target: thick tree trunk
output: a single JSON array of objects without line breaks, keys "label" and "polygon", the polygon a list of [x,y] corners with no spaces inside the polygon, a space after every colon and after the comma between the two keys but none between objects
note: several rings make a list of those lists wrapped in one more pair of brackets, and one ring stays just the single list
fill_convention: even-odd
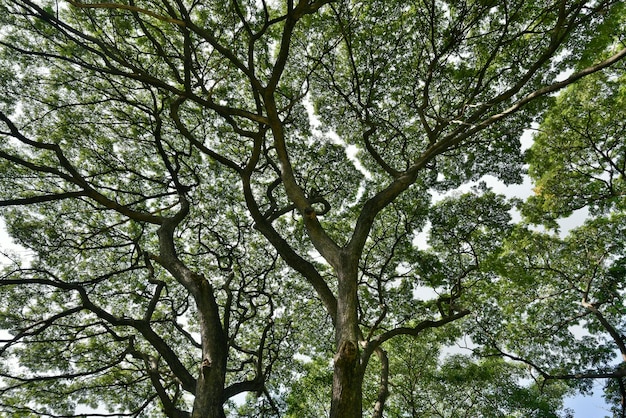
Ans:
[{"label": "thick tree trunk", "polygon": [[362,418],[362,388],[363,374],[360,367],[358,347],[356,341],[348,341],[344,340],[341,345],[335,357],[330,418]]},{"label": "thick tree trunk", "polygon": [[223,407],[227,351],[226,340],[220,321],[217,305],[215,301],[212,288],[208,281],[201,279],[199,293],[196,297],[196,302],[198,309],[202,347],[202,362],[197,381],[195,397],[192,414],[192,418],[226,418]]},{"label": "thick tree trunk", "polygon": [[194,272],[178,259],[173,237],[175,228],[184,218],[188,212],[188,201],[182,200],[183,208],[176,217],[168,220],[161,225],[158,232],[160,247],[159,263],[165,267],[193,296],[198,312],[198,318],[202,350],[202,359],[196,380],[195,397],[191,418],[225,418],[223,405],[224,401],[226,366],[228,354],[227,335],[222,325],[213,287],[203,275]]},{"label": "thick tree trunk", "polygon": [[223,381],[217,368],[204,364],[199,376],[196,390],[196,394],[193,407],[192,418],[225,418],[225,414],[223,406]]},{"label": "thick tree trunk", "polygon": [[358,326],[357,285],[357,263],[345,256],[342,261],[344,265],[337,269],[338,281],[338,303],[336,327],[336,338],[337,350],[334,360],[334,369],[331,408],[330,418],[362,418],[362,397],[363,367],[361,363],[359,348],[359,340],[360,334]]}]

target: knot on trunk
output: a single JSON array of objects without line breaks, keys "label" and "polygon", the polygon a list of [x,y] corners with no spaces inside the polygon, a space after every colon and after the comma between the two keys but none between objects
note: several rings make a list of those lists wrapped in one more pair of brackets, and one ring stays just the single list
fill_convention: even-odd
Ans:
[{"label": "knot on trunk", "polygon": [[313,208],[309,206],[304,209],[304,215],[309,218],[312,219],[316,218],[316,212]]},{"label": "knot on trunk", "polygon": [[335,364],[348,365],[355,364],[358,356],[358,347],[356,342],[348,340],[343,340],[334,359]]},{"label": "knot on trunk", "polygon": [[211,362],[208,358],[204,358],[201,365],[201,368],[203,376],[206,378],[207,376],[210,371],[211,366]]}]

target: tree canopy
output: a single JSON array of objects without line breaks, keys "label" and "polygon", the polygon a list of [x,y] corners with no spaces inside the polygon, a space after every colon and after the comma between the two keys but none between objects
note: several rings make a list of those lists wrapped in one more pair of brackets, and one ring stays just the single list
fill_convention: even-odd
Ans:
[{"label": "tree canopy", "polygon": [[[72,0],[5,0],[0,6],[0,204],[12,238],[33,254],[27,261],[11,256],[0,278],[0,328],[9,332],[0,349],[0,413],[9,416],[159,416],[178,417],[279,416],[381,417],[386,416],[563,416],[562,397],[596,378],[608,379],[607,396],[616,402],[616,416],[625,416],[624,370],[612,358],[617,349],[626,360],[623,335],[624,227],[623,63],[626,13],[623,1],[427,0],[413,2],[366,0],[136,0],[107,2]],[[490,175],[507,184],[521,183],[526,165],[538,188],[529,202],[508,201],[480,182],[467,193],[453,191]],[[528,221],[554,226],[554,220],[588,205],[594,217],[564,238],[511,220],[517,207]],[[522,153],[520,136],[534,122],[541,124],[531,150]],[[473,357],[442,354],[460,338],[469,339]]]},{"label": "tree canopy", "polygon": [[624,212],[624,181],[626,170],[624,136],[626,127],[624,123],[624,101],[626,97],[624,90],[624,66],[621,64],[612,69],[585,79],[564,91],[544,119],[529,156],[531,176],[536,180],[537,190],[536,196],[529,203],[528,214],[532,218],[532,208],[538,206],[536,213],[553,218],[570,215],[572,211],[586,207],[595,213],[605,213],[611,211]]}]

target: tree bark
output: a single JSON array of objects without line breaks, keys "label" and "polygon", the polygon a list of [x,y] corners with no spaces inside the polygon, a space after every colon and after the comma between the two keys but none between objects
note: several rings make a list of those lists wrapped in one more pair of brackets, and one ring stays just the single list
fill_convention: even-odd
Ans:
[{"label": "tree bark", "polygon": [[362,388],[364,368],[361,363],[359,348],[359,340],[360,334],[358,326],[357,295],[358,286],[357,277],[357,259],[353,260],[349,257],[344,255],[341,259],[342,263],[337,269],[338,281],[338,311],[336,327],[336,338],[337,350],[334,360],[333,382],[330,418],[362,418]]},{"label": "tree bark", "polygon": [[381,367],[379,389],[378,393],[377,400],[374,406],[373,418],[383,418],[383,413],[386,401],[389,394],[388,388],[389,382],[389,364],[388,357],[386,351],[379,346],[375,351],[381,363]]},{"label": "tree bark", "polygon": [[356,342],[344,340],[339,348],[335,357],[331,406],[330,415],[331,418],[362,418],[362,390],[363,374],[359,362],[359,350]]},{"label": "tree bark", "polygon": [[226,332],[222,326],[218,308],[214,293],[214,289],[205,277],[192,271],[177,256],[173,238],[174,230],[188,212],[188,202],[184,200],[183,208],[179,214],[163,223],[158,232],[160,247],[160,255],[156,260],[165,268],[192,294],[198,311],[198,317],[202,350],[202,358],[195,389],[195,396],[191,418],[225,418],[223,405],[224,401],[225,378],[228,350]]},{"label": "tree bark", "polygon": [[212,286],[203,277],[200,284],[199,295],[195,297],[199,315],[202,347],[202,361],[197,382],[195,398],[193,407],[192,418],[225,418],[225,413],[223,409],[227,351],[226,340],[221,324],[217,305],[214,298]]},{"label": "tree bark", "polygon": [[223,406],[223,378],[220,377],[221,372],[217,367],[209,366],[204,360],[197,382],[196,394],[193,407],[192,418],[225,418],[225,414]]}]

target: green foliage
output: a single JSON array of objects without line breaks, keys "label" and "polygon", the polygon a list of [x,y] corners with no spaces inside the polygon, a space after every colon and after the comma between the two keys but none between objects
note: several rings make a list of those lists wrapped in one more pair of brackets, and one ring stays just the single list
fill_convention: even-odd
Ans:
[{"label": "green foliage", "polygon": [[543,390],[534,383],[528,383],[529,371],[522,365],[508,362],[496,357],[477,360],[462,354],[444,354],[447,348],[430,335],[417,339],[398,339],[390,349],[394,373],[391,380],[392,392],[389,401],[388,417],[459,417],[470,416],[493,417],[559,417],[560,399],[568,389],[562,385],[549,386]]},{"label": "green foliage", "polygon": [[330,398],[328,391],[332,386],[332,367],[327,361],[322,358],[317,358],[309,362],[296,363],[297,367],[293,372],[302,375],[290,389],[290,394],[287,400],[287,409],[285,417],[293,418],[300,417],[313,418],[322,415],[327,415],[330,408],[329,400]]},{"label": "green foliage", "polygon": [[[621,46],[625,8],[622,1],[438,1],[324,0],[273,2],[246,0],[96,2],[4,0],[0,8],[0,203],[11,237],[33,257],[4,266],[0,279],[0,328],[9,334],[0,345],[0,414],[15,416],[72,416],[80,406],[105,407],[112,414],[146,417],[302,416],[341,415],[342,397],[358,400],[351,417],[363,410],[376,416],[558,416],[562,399],[574,374],[609,374],[608,398],[624,394],[611,359],[616,347],[622,351],[624,275],[624,82]],[[433,197],[490,175],[507,184],[521,183],[526,162],[538,194],[521,208],[530,221],[552,221],[588,205],[596,216],[564,239],[512,224],[513,205],[481,183],[467,194],[453,192],[433,204]],[[476,357],[441,354],[460,337],[473,339]],[[542,117],[532,150],[522,156],[520,133]],[[358,351],[346,371],[340,348],[347,342]],[[561,71],[579,70],[571,80],[558,82]],[[550,95],[586,74],[556,98]]]},{"label": "green foliage", "polygon": [[625,128],[626,91],[624,85],[623,64],[611,71],[592,76],[569,88],[558,96],[553,106],[546,115],[535,137],[535,142],[527,156],[530,166],[529,173],[536,183],[535,195],[524,210],[531,220],[551,219],[571,214],[576,209],[587,207],[593,212],[624,211],[625,197],[624,175],[626,160],[626,149],[623,139]]},{"label": "green foliage", "polygon": [[[472,339],[484,347],[479,352],[523,361],[536,370],[547,386],[556,380],[570,381],[571,385],[587,391],[591,386],[591,378],[620,378],[618,367],[621,362],[616,356],[616,352],[624,353],[622,337],[624,326],[624,284],[619,272],[625,248],[623,215],[615,215],[608,218],[591,219],[582,226],[572,230],[565,239],[518,227],[507,241],[499,269],[502,277],[498,284],[499,288],[490,292],[491,297],[483,299],[485,305],[478,315]],[[617,380],[606,380],[608,393],[614,390]]]}]

